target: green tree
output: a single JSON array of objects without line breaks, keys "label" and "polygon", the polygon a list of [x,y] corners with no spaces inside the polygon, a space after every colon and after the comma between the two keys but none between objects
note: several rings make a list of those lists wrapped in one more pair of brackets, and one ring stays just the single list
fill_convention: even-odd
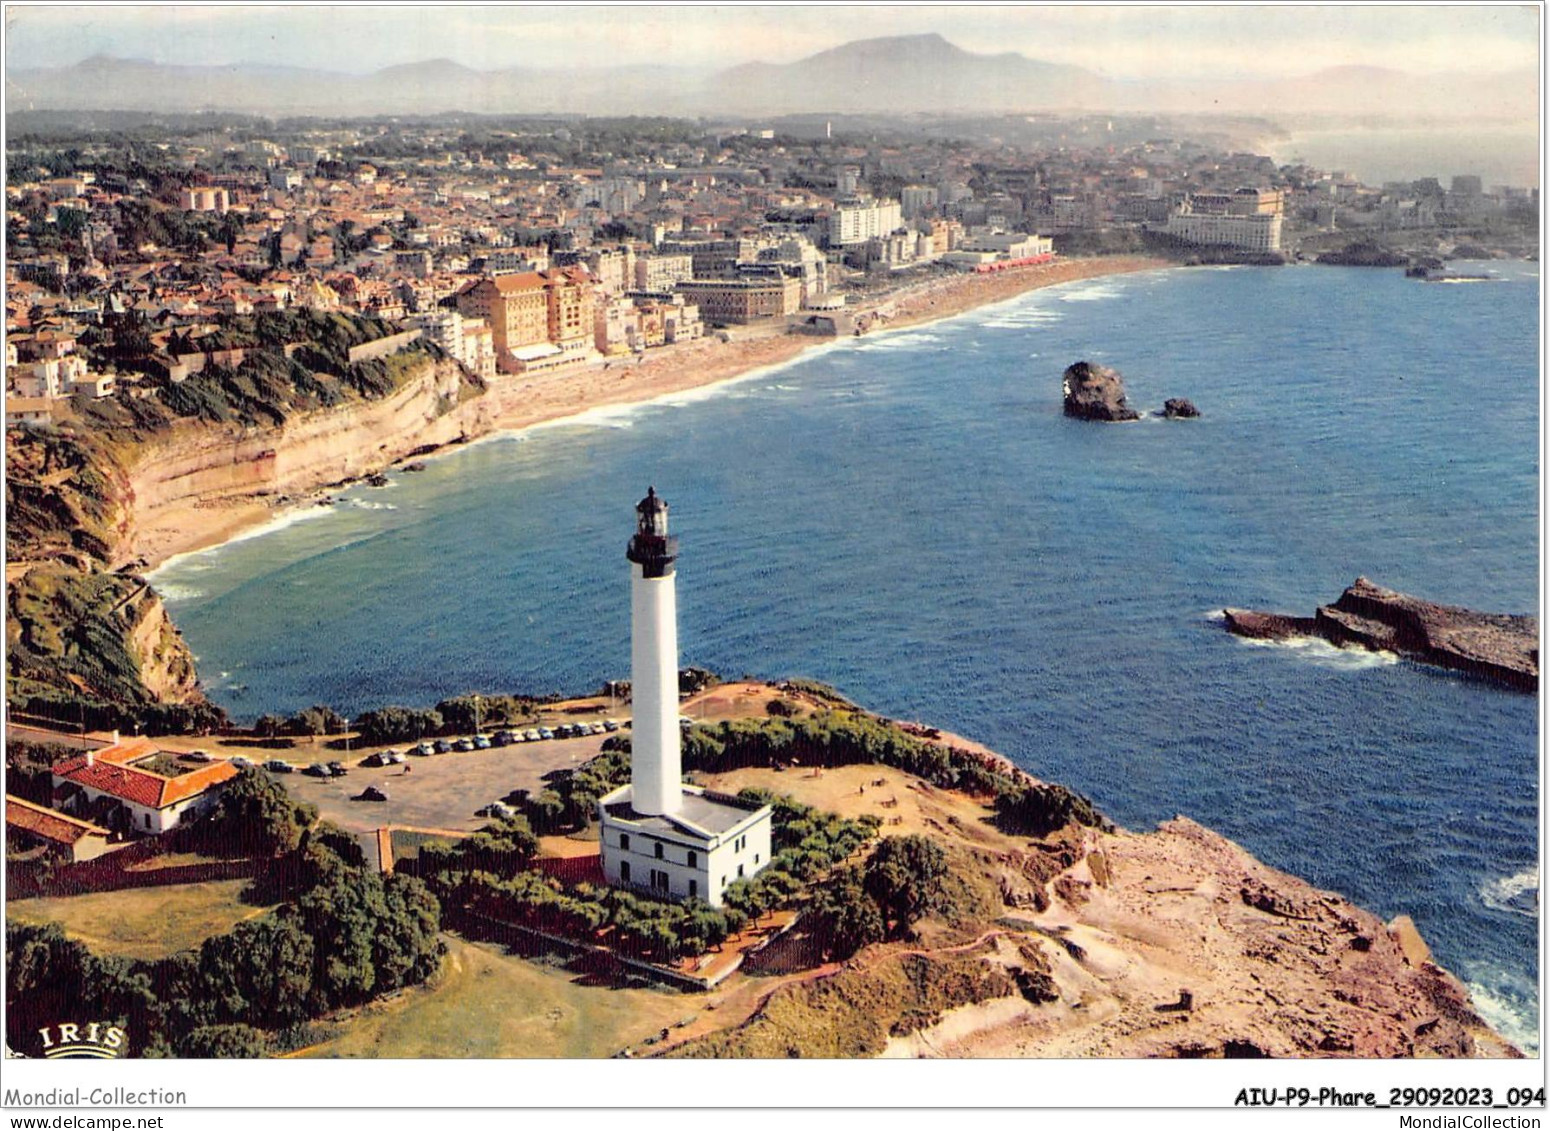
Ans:
[{"label": "green tree", "polygon": [[308,736],[343,733],[345,727],[345,719],[330,707],[323,705],[314,705],[298,712],[285,723],[285,732],[289,734]]},{"label": "green tree", "polygon": [[995,807],[998,825],[1007,831],[1030,836],[1043,837],[1073,822],[1095,826],[1101,821],[1088,799],[1059,786],[1035,782],[1022,788],[1003,792],[996,796]]},{"label": "green tree", "polygon": [[467,869],[507,874],[525,869],[538,852],[538,842],[526,817],[519,815],[501,819],[476,831],[458,844],[458,853]]},{"label": "green tree", "polygon": [[198,973],[205,995],[216,1003],[216,1014],[224,1020],[272,1027],[290,1025],[307,1017],[307,996],[313,971],[314,941],[291,914],[283,914],[239,923],[231,932],[205,940],[200,949]]},{"label": "green tree", "polygon": [[853,867],[837,873],[816,892],[811,908],[812,934],[828,957],[841,960],[847,959],[864,946],[881,940],[886,932],[882,914],[876,902],[866,891],[861,874]]},{"label": "green tree", "polygon": [[93,956],[84,945],[67,939],[59,924],[29,925],[6,921],[6,1000],[7,1040],[11,1048],[27,1055],[40,1055],[42,1048],[38,1030],[72,1016],[87,1002],[86,991],[94,963]]},{"label": "green tree", "polygon": [[913,834],[905,836],[884,838],[865,864],[862,887],[876,903],[895,935],[902,934],[923,915],[940,908],[945,900],[944,882],[948,872],[946,854],[937,843],[923,836]]},{"label": "green tree", "polygon": [[442,733],[445,725],[442,715],[437,710],[423,710],[394,706],[364,712],[355,720],[364,745],[375,745],[416,740]]},{"label": "green tree", "polygon": [[180,1056],[188,1058],[256,1059],[271,1055],[273,1046],[265,1034],[247,1024],[225,1024],[195,1028],[181,1043],[178,1050]]},{"label": "green tree", "polygon": [[302,836],[316,818],[317,809],[309,804],[295,801],[285,788],[257,769],[246,767],[224,790],[211,818],[199,830],[214,848],[243,855],[265,858],[294,851],[301,842]]}]

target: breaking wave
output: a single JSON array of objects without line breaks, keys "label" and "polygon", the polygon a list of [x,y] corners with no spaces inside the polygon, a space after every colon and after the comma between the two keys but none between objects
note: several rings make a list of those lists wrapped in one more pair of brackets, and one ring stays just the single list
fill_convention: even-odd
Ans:
[{"label": "breaking wave", "polygon": [[1539,878],[1537,864],[1512,875],[1491,880],[1481,885],[1479,892],[1482,902],[1493,910],[1521,915],[1530,918],[1537,918],[1539,909]]},{"label": "breaking wave", "polygon": [[1332,670],[1355,672],[1396,665],[1402,658],[1396,653],[1385,651],[1372,651],[1362,648],[1342,648],[1320,638],[1308,636],[1296,636],[1281,640],[1268,640],[1239,637],[1240,642],[1248,646],[1283,651],[1314,665]]},{"label": "breaking wave", "polygon": [[1539,1053],[1539,1020],[1533,1004],[1534,987],[1525,985],[1526,997],[1521,998],[1497,979],[1492,979],[1499,984],[1494,988],[1476,980],[1469,980],[1466,985],[1476,1012],[1494,1030],[1516,1046],[1528,1057],[1537,1057]]},{"label": "breaking wave", "polygon": [[1065,303],[1099,301],[1120,296],[1121,290],[1116,286],[1107,282],[1100,282],[1061,291],[1058,296],[1060,301]]}]

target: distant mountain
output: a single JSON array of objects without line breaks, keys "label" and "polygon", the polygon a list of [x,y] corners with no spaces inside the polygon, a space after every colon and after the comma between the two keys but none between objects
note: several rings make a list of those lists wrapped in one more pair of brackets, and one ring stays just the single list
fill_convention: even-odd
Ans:
[{"label": "distant mountain", "polygon": [[988,55],[967,52],[935,34],[857,40],[788,65],[750,63],[716,74],[707,87],[720,107],[746,113],[847,112],[888,111],[901,112],[1009,111],[1102,107],[1110,101],[1107,81],[1084,68],[1040,62],[1015,53]]},{"label": "distant mountain", "polygon": [[484,72],[444,59],[397,65],[362,75],[307,69],[250,65],[184,66],[94,56],[70,67],[9,71],[6,80],[6,102],[14,109],[183,111],[224,110],[266,115],[309,114],[331,115],[426,114],[453,111],[484,113],[581,112],[592,113],[645,112],[655,103],[682,109],[680,94],[684,81],[697,85],[704,72],[631,67],[587,73],[515,68]]},{"label": "distant mountain", "polygon": [[247,65],[187,66],[95,56],[68,67],[8,70],[5,89],[9,108],[23,110],[112,110],[170,113],[220,109],[272,116],[302,114],[556,113],[767,117],[805,113],[1013,113],[1066,110],[1291,116],[1332,115],[1386,119],[1537,119],[1537,75],[1531,70],[1486,75],[1454,74],[1413,75],[1378,66],[1340,67],[1292,79],[1230,81],[1207,77],[1130,81],[1012,53],[982,54],[966,51],[935,34],[856,40],[789,64],[748,63],[719,71],[648,65],[478,71],[444,58],[404,64],[362,75],[287,67]]}]

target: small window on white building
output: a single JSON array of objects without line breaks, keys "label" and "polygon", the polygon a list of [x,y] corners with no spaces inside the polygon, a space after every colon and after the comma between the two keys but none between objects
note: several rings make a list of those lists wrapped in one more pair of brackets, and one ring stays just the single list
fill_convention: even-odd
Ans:
[{"label": "small window on white building", "polygon": [[622,881],[629,882],[631,878],[630,873],[630,864],[627,862],[621,862],[620,869],[620,877]]},{"label": "small window on white building", "polygon": [[621,834],[620,837],[619,847],[623,850],[628,850],[630,846],[630,838],[628,834]]},{"label": "small window on white building", "polygon": [[737,868],[737,874],[739,878],[743,877],[744,873],[744,865],[740,863]]},{"label": "small window on white building", "polygon": [[690,867],[697,867],[697,852],[692,850],[688,852],[687,861],[687,865]]},{"label": "small window on white building", "polygon": [[149,828],[151,825],[151,817],[149,813],[144,815],[144,821],[145,827]]},{"label": "small window on white building", "polygon": [[664,847],[662,843],[659,842],[655,844],[655,857],[658,859],[664,859]]},{"label": "small window on white building", "polygon": [[691,878],[688,883],[688,895],[693,898],[698,896],[698,887],[697,880]]}]

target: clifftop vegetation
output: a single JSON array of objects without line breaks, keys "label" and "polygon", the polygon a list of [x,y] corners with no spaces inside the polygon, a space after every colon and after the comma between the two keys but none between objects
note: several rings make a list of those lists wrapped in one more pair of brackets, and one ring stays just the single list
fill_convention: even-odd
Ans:
[{"label": "clifftop vegetation", "polygon": [[[183,731],[217,725],[224,716],[198,692],[192,658],[142,579],[110,568],[123,557],[134,506],[130,476],[143,444],[181,425],[277,426],[299,413],[388,396],[419,368],[443,357],[435,345],[420,342],[387,357],[349,362],[350,348],[385,337],[392,328],[377,318],[293,310],[233,319],[210,340],[169,343],[172,353],[237,348],[250,350],[235,368],[213,364],[179,382],[151,375],[119,396],[97,400],[76,397],[69,413],[53,428],[8,428],[6,493],[8,584],[7,588],[8,700],[14,708],[71,723]],[[465,374],[465,389],[472,394],[483,386]]]}]

